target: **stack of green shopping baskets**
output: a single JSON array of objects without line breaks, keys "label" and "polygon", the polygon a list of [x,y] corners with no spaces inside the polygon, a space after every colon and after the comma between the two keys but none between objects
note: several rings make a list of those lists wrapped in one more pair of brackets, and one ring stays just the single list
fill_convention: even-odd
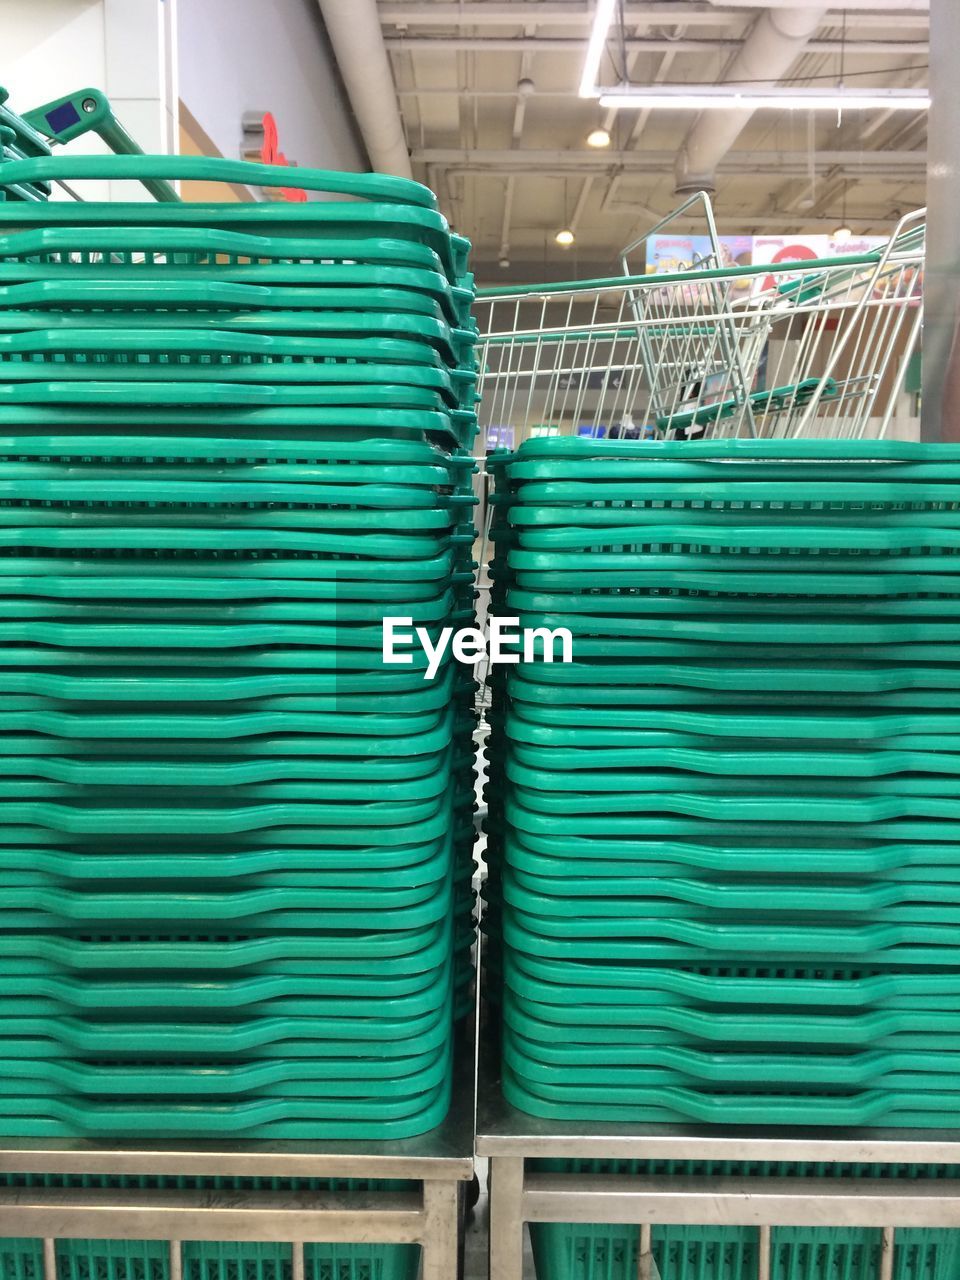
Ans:
[{"label": "stack of green shopping baskets", "polygon": [[527,626],[570,629],[574,662],[499,668],[495,691],[490,790],[489,982],[502,1005],[504,1090],[509,1101],[534,1114],[575,1120],[801,1125],[956,1126],[960,1121],[960,646],[960,450],[874,442],[716,442],[688,445],[564,440],[535,441],[496,459],[495,607]]},{"label": "stack of green shopping baskets", "polygon": [[[404,616],[434,637],[441,627],[469,625],[474,611],[471,459],[477,379],[466,242],[451,234],[426,189],[397,179],[298,171],[298,186],[355,198],[291,204],[0,203],[0,822],[0,1133],[18,1137],[402,1138],[432,1128],[448,1109],[455,1019],[471,1005],[473,679],[451,661],[430,681],[419,646],[406,666],[383,663],[383,617]],[[2,161],[0,183],[14,189],[60,177],[203,177],[260,184],[279,181],[276,169],[219,162],[123,157]]]}]

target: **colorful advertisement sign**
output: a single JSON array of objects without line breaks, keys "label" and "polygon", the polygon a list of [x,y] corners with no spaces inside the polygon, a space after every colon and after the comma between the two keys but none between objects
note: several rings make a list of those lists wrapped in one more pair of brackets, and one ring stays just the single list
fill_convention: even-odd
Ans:
[{"label": "colorful advertisement sign", "polygon": [[[830,235],[812,235],[762,236],[753,237],[753,263],[760,264],[781,265],[785,263],[818,260],[869,253],[886,243],[886,238],[881,236],[866,236],[837,241]],[[757,275],[754,280],[754,290],[758,292],[774,287],[776,282],[773,276]]]},{"label": "colorful advertisement sign", "polygon": [[[763,235],[720,236],[722,266],[780,264],[868,253],[885,244],[887,238],[880,236],[863,236],[839,241],[827,234],[798,234],[781,236]],[[697,269],[701,265],[714,265],[710,240],[707,236],[683,235],[656,235],[647,240],[647,274],[679,273]],[[744,278],[742,289],[757,292],[774,285],[773,277],[759,274]]]},{"label": "colorful advertisement sign", "polygon": [[[732,267],[738,265],[749,265],[751,261],[752,237],[748,235],[720,237],[721,263],[717,264],[709,236],[660,235],[647,239],[647,274],[669,274],[691,271],[700,268]],[[733,291],[747,293],[750,288],[750,277],[745,277],[742,283],[736,282]],[[697,301],[701,292],[697,286],[692,286],[686,301],[692,304]]]},{"label": "colorful advertisement sign", "polygon": [[[711,242],[707,236],[659,235],[647,240],[647,273],[673,273],[695,269],[701,264],[715,267]],[[753,237],[749,235],[720,236],[722,260],[720,266],[749,265],[751,259]]]},{"label": "colorful advertisement sign", "polygon": [[869,253],[886,243],[886,236],[867,236],[838,240],[827,234],[798,234],[781,236],[753,236],[752,261],[756,264],[772,264],[847,256]]}]

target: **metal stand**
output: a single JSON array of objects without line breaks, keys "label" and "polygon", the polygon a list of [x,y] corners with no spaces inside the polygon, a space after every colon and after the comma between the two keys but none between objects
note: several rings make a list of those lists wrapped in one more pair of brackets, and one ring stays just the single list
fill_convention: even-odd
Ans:
[{"label": "metal stand", "polygon": [[473,1177],[472,1145],[474,1102],[472,1046],[467,1046],[455,1069],[453,1105],[446,1121],[430,1133],[407,1141],[339,1143],[151,1144],[125,1149],[84,1142],[8,1141],[0,1144],[0,1172],[362,1179],[414,1181],[421,1186],[411,1191],[269,1193],[265,1192],[68,1189],[0,1189],[0,1237],[30,1237],[43,1239],[43,1280],[56,1280],[56,1240],[70,1238],[161,1240],[169,1242],[169,1280],[182,1280],[181,1241],[289,1242],[292,1246],[292,1280],[303,1280],[305,1242],[419,1244],[422,1250],[422,1280],[454,1280],[458,1273],[462,1214],[460,1186]]},{"label": "metal stand", "polygon": [[899,1164],[903,1163],[960,1164],[960,1132],[792,1130],[792,1137],[766,1130],[709,1130],[664,1126],[587,1126],[541,1120],[516,1111],[503,1100],[495,1068],[481,1057],[478,1097],[476,1152],[490,1159],[490,1280],[521,1280],[524,1223],[538,1222],[639,1224],[640,1230],[639,1280],[656,1275],[651,1252],[651,1224],[701,1224],[757,1227],[760,1242],[758,1280],[769,1280],[772,1226],[869,1227],[883,1229],[882,1263],[877,1280],[892,1280],[896,1227],[960,1227],[960,1181],[857,1180],[839,1177],[822,1180],[775,1178],[653,1178],[635,1176],[534,1172],[526,1164],[534,1158],[651,1160],[658,1159]]}]

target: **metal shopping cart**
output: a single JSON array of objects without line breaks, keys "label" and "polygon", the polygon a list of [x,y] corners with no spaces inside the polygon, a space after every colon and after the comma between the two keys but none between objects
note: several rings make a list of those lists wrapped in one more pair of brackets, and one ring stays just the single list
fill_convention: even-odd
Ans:
[{"label": "metal shopping cart", "polygon": [[482,338],[483,426],[515,428],[518,439],[533,434],[575,434],[620,438],[795,437],[800,435],[869,438],[908,431],[917,406],[905,403],[904,384],[921,333],[925,210],[906,215],[882,250],[827,259],[769,265],[706,267],[660,275],[632,275],[551,285],[480,290],[477,305]]}]

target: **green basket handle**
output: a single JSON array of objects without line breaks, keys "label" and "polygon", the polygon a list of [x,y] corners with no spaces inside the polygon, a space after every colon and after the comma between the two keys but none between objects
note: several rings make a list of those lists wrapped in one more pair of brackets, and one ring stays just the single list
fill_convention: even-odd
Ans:
[{"label": "green basket handle", "polygon": [[[63,144],[89,132],[97,134],[115,154],[130,155],[143,155],[142,149],[116,118],[106,97],[100,90],[85,88],[51,101],[23,115],[22,120],[42,137]],[[169,182],[147,179],[143,185],[157,201],[170,202],[179,201],[180,197]]]},{"label": "green basket handle", "polygon": [[0,187],[12,183],[92,179],[146,181],[156,179],[210,181],[271,187],[290,187],[292,177],[298,187],[305,190],[347,195],[367,200],[416,206],[429,211],[436,211],[436,199],[427,187],[413,181],[383,174],[355,174],[304,168],[291,169],[287,167],[199,156],[155,155],[136,154],[105,156],[54,156],[2,162],[0,169]]}]

